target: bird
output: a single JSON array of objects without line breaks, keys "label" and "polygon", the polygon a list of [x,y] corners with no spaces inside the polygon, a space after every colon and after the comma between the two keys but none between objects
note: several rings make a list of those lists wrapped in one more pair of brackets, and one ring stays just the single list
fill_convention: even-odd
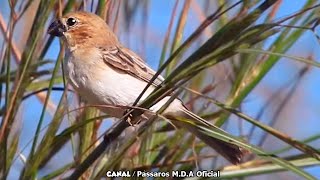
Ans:
[{"label": "bird", "polygon": [[[115,34],[103,19],[92,13],[81,11],[71,12],[55,20],[49,25],[48,34],[61,38],[64,42],[66,48],[65,57],[63,64],[64,73],[67,77],[68,81],[79,95],[88,103],[94,105],[99,105],[99,109],[110,116],[117,118],[121,118],[126,111],[126,107],[132,106],[139,95],[149,82],[156,72],[146,64],[144,60],[131,50],[127,48],[120,42]],[[246,151],[231,142],[226,142],[209,135],[194,124],[199,124],[207,128],[219,129],[223,133],[227,133],[187,109],[187,108],[180,99],[175,98],[160,115],[171,120],[174,125],[184,128],[197,137],[233,164],[239,165]],[[150,111],[143,114],[138,118],[146,120],[156,115],[154,114],[172,97],[168,95],[148,109]],[[139,101],[141,102],[148,97],[156,87],[160,86],[164,79],[160,74],[147,90]],[[175,119],[175,117],[182,117],[191,121],[191,123]]]}]

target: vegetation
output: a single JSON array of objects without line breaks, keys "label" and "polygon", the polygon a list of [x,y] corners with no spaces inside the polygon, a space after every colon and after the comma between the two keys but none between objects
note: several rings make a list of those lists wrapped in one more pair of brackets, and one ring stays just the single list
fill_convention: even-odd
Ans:
[{"label": "vegetation", "polygon": [[[320,155],[319,148],[308,144],[320,139],[319,131],[305,139],[296,140],[296,135],[281,131],[275,124],[282,121],[284,127],[295,127],[280,113],[303,113],[300,107],[304,102],[289,103],[306,75],[311,76],[310,69],[318,69],[320,65],[312,55],[297,56],[290,54],[289,50],[299,46],[299,41],[304,34],[310,33],[319,46],[319,37],[316,33],[320,3],[316,0],[305,0],[303,6],[296,12],[284,17],[279,18],[278,14],[281,10],[282,0],[198,1],[192,0],[170,1],[170,17],[163,28],[165,33],[163,36],[156,34],[154,25],[158,23],[156,18],[151,17],[152,11],[163,11],[151,7],[155,1],[141,0],[58,0],[12,0],[2,3],[0,10],[1,47],[0,52],[0,90],[1,94],[0,103],[0,179],[57,179],[80,176],[84,179],[99,179],[106,176],[106,170],[138,170],[168,172],[175,170],[197,170],[202,169],[219,170],[222,178],[236,178],[263,175],[270,175],[276,172],[285,171],[282,175],[301,177],[307,179],[320,178],[305,168],[319,166]],[[130,136],[118,136],[129,128],[125,120],[119,120],[110,127],[110,118],[93,107],[86,104],[68,85],[61,70],[61,63],[64,57],[63,43],[46,33],[47,25],[56,18],[68,12],[77,10],[95,12],[103,18],[120,37],[122,42],[153,64],[159,64],[158,73],[166,77],[164,83],[142,103],[134,107],[129,107],[134,114],[139,109],[146,109],[158,100],[160,96],[168,92],[173,92],[186,103],[187,107],[215,125],[222,127],[235,135],[229,136],[217,130],[204,129],[213,136],[222,140],[232,142],[252,152],[240,166],[233,166],[226,162],[210,148],[183,129],[175,128],[162,116],[136,126]],[[264,80],[282,58],[293,61],[298,70],[289,82],[283,82],[271,95],[257,94],[256,89],[273,88],[273,84],[269,84]],[[248,107],[253,95],[258,96],[262,101]],[[146,58],[147,51],[160,55]],[[267,141],[272,135],[274,142]],[[305,115],[303,121],[309,118]],[[275,148],[267,148],[276,145]]]}]

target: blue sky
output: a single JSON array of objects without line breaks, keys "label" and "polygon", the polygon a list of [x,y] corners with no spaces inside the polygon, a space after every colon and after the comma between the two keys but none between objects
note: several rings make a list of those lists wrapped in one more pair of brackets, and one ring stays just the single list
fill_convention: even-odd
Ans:
[{"label": "blue sky", "polygon": [[[312,67],[309,73],[303,79],[300,86],[297,91],[297,95],[290,101],[300,103],[298,112],[287,112],[292,115],[283,115],[281,121],[275,125],[275,128],[288,134],[298,139],[302,139],[315,134],[319,134],[319,119],[320,95],[319,91],[320,87],[320,70],[314,67]],[[165,32],[167,28],[174,2],[170,0],[152,0],[150,4],[151,9],[148,20],[148,26],[150,26],[152,31],[144,35],[138,33],[134,36],[130,36],[130,43],[127,42],[126,30],[120,29],[119,38],[124,44],[138,52],[142,48],[136,43],[143,35],[156,40],[150,42],[146,48],[146,52],[145,57],[148,64],[155,69],[157,68]],[[269,92],[274,92],[293,78],[302,64],[297,63],[287,59],[282,58],[263,80],[263,86],[259,86],[248,96],[248,102],[244,104],[242,111],[254,117],[259,110],[259,108],[265,100],[261,95],[262,88],[269,87]],[[34,96],[24,102],[24,109],[22,129],[22,137],[20,146],[24,147],[33,136],[42,109],[42,105]],[[316,59],[320,58],[319,44],[312,33],[306,32],[292,49],[287,52],[291,55],[302,56],[312,55]],[[276,19],[284,17],[300,9],[306,0],[284,0],[277,15]],[[189,16],[186,30],[184,36],[184,40],[197,27],[199,23],[193,11]],[[59,48],[58,42],[56,39],[45,58],[56,59]],[[312,174],[320,178],[320,167],[308,169]],[[5,5],[0,7],[1,14],[8,14],[9,8]],[[51,98],[57,103],[61,93],[54,93]],[[133,22],[133,27],[137,27],[141,22],[141,18],[138,14],[137,20]],[[50,115],[46,113],[45,124],[49,123],[51,119]],[[271,117],[267,114],[262,117],[262,121],[267,120]],[[17,173],[22,166],[18,163],[16,167]],[[59,158],[56,158],[51,164],[59,162]],[[267,141],[274,145],[273,139]],[[203,3],[205,0],[199,0],[198,3]],[[284,126],[286,124],[293,124],[289,127]],[[269,146],[264,148],[272,150]],[[229,129],[233,130],[232,125]],[[320,143],[317,140],[317,145]]]}]

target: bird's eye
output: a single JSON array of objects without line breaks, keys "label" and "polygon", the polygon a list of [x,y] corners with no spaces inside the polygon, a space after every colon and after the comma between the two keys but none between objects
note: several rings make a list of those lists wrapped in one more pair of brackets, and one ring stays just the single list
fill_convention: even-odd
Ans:
[{"label": "bird's eye", "polygon": [[66,22],[66,23],[70,28],[70,26],[74,26],[77,22],[76,19],[72,18],[68,18]]}]

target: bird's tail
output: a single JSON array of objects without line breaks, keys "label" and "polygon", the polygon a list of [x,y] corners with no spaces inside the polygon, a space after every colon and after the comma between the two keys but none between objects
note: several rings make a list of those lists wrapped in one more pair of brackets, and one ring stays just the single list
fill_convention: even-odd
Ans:
[{"label": "bird's tail", "polygon": [[222,134],[226,134],[228,133],[215,126],[211,124],[197,115],[193,113],[186,109],[183,109],[183,118],[187,119],[187,121],[182,120],[180,119],[176,119],[179,117],[168,117],[168,118],[173,120],[173,123],[181,127],[185,128],[192,133],[201,140],[215,150],[225,158],[229,161],[234,164],[239,164],[246,151],[241,148],[238,146],[218,139],[212,136],[210,136],[210,132],[206,131],[206,129],[210,129],[214,131],[224,133]]}]

